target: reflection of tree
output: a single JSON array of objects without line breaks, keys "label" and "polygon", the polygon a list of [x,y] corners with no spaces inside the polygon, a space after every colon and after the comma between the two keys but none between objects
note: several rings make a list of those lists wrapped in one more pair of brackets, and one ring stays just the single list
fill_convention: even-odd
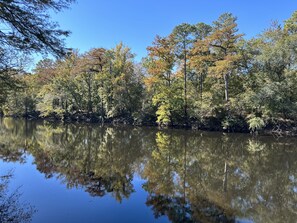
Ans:
[{"label": "reflection of tree", "polygon": [[[224,210],[218,205],[213,203],[203,196],[192,189],[190,184],[195,173],[193,173],[193,167],[201,173],[201,169],[195,159],[195,152],[193,146],[190,142],[187,134],[179,136],[173,132],[168,133],[162,132],[158,132],[156,136],[156,146],[142,174],[147,181],[144,188],[150,193],[147,201],[147,205],[152,206],[156,217],[163,215],[167,215],[172,222],[200,222],[203,218],[203,222],[214,222],[224,218],[231,221],[224,213]],[[199,190],[203,189],[202,185],[198,185]],[[196,177],[196,183],[199,183]]]},{"label": "reflection of tree", "polygon": [[55,174],[66,183],[68,187],[75,187],[82,186],[93,196],[103,196],[108,193],[112,194],[116,199],[120,201],[124,198],[128,198],[130,194],[134,191],[132,183],[135,162],[141,154],[141,149],[140,138],[136,138],[136,132],[123,129],[119,129],[115,130],[111,128],[94,128],[87,126],[83,126],[77,127],[70,125],[60,130],[55,129],[55,131],[44,126],[38,132],[38,142],[39,148],[31,152],[35,158],[35,162],[40,171],[46,173],[47,177]]},{"label": "reflection of tree", "polygon": [[18,134],[14,134],[13,129],[10,129],[8,125],[7,127],[7,123],[3,122],[0,118],[1,125],[5,126],[5,128],[0,128],[0,159],[1,159],[8,162],[14,162],[16,161],[23,162],[25,161],[24,150],[22,147],[23,138],[19,135]]},{"label": "reflection of tree", "polygon": [[134,190],[132,182],[134,173],[139,173],[146,181],[142,187],[149,193],[146,204],[152,208],[156,216],[166,215],[173,222],[232,222],[237,218],[247,218],[257,222],[293,222],[297,217],[297,162],[296,139],[292,138],[274,140],[269,137],[252,138],[248,135],[228,135],[177,130],[158,131],[145,128],[100,127],[83,125],[58,125],[50,124],[40,125],[33,122],[16,121],[5,119],[0,124],[0,160],[25,162],[25,156],[29,154],[33,155],[37,169],[48,177],[56,177],[66,184],[68,188],[81,187],[93,196],[103,196],[110,194],[120,201],[129,197]]},{"label": "reflection of tree", "polygon": [[149,192],[147,204],[153,208],[156,216],[167,215],[172,222],[235,222],[235,216],[252,219],[256,222],[284,222],[293,222],[297,217],[297,195],[296,191],[297,185],[296,169],[297,165],[297,153],[294,147],[296,140],[288,139],[276,141],[266,137],[252,139],[243,135],[225,135],[211,134],[201,135],[191,132],[170,131],[156,133],[156,143],[151,156],[142,172],[142,176],[147,180],[144,188]]},{"label": "reflection of tree", "polygon": [[[24,134],[25,131],[19,131],[26,125],[21,121],[11,124],[11,128],[5,126],[0,129],[7,139],[4,147],[10,152],[3,152],[0,146],[0,157],[5,160],[9,161],[22,161],[22,155],[25,150],[34,156],[34,161],[39,171],[45,174],[46,178],[55,176],[66,184],[68,188],[77,187],[82,187],[93,196],[103,196],[107,194],[112,194],[116,199],[120,201],[124,198],[128,198],[134,190],[132,183],[134,171],[137,167],[137,161],[141,159],[142,155],[142,141],[147,135],[136,129],[116,128],[118,129],[81,125],[59,125],[51,124],[33,126],[34,131],[30,131],[35,135]],[[15,153],[20,155],[13,160],[12,159]],[[25,140],[27,144],[26,149],[22,146]],[[14,134],[16,129],[18,129],[18,134]],[[143,133],[143,137],[139,136]]]},{"label": "reflection of tree", "polygon": [[8,174],[4,176],[0,176],[0,222],[7,223],[9,222],[14,223],[30,222],[34,213],[35,213],[35,209],[29,205],[27,204],[20,203],[20,194],[18,190],[14,191],[13,193],[9,193],[8,188],[9,181],[12,176],[11,174]]},{"label": "reflection of tree", "polygon": [[155,194],[151,193],[148,198],[146,203],[148,206],[152,206],[155,216],[155,217],[159,217],[163,215],[164,215],[168,216],[169,220],[173,222],[192,222],[191,217],[191,213],[192,215],[191,209],[186,205],[185,204],[184,199],[180,197],[173,197],[162,195]]}]

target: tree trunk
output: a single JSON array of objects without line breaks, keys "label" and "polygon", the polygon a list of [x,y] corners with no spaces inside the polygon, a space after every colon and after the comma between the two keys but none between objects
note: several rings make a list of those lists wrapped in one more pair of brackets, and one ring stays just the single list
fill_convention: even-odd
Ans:
[{"label": "tree trunk", "polygon": [[188,122],[187,105],[187,55],[185,43],[184,44],[184,109],[185,123],[187,126]]},{"label": "tree trunk", "polygon": [[227,181],[228,173],[228,165],[226,161],[225,163],[224,172],[223,187],[224,192],[227,192],[227,187],[228,179]]},{"label": "tree trunk", "polygon": [[184,172],[183,176],[184,174],[183,185],[183,201],[185,205],[186,203],[186,190],[187,174],[187,137],[188,136],[184,135]]},{"label": "tree trunk", "polygon": [[225,88],[225,101],[228,102],[229,100],[229,90],[228,92],[229,84],[229,74],[225,74],[224,76]]},{"label": "tree trunk", "polygon": [[93,109],[92,100],[92,96],[91,81],[91,76],[92,75],[88,74],[88,83],[87,81],[88,85],[88,112],[91,113]]},{"label": "tree trunk", "polygon": [[203,74],[201,74],[200,77],[200,99],[202,103],[203,100]]}]

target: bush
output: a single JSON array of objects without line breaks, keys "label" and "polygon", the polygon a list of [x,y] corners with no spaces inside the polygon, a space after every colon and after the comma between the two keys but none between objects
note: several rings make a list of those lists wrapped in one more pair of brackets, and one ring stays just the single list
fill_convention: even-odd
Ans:
[{"label": "bush", "polygon": [[264,121],[261,117],[253,117],[251,118],[247,121],[249,125],[249,128],[251,132],[257,132],[265,127],[266,125]]}]

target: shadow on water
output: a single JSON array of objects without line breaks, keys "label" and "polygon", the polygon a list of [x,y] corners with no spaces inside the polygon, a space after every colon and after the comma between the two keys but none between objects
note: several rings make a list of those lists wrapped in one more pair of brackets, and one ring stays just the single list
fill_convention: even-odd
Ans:
[{"label": "shadow on water", "polygon": [[172,222],[244,222],[294,222],[297,218],[297,140],[293,138],[286,138],[274,139],[270,137],[260,137],[254,138],[248,135],[240,134],[226,134],[178,130],[160,130],[148,128],[116,127],[102,127],[87,125],[56,125],[8,119],[3,119],[0,125],[0,159],[9,162],[26,162],[26,155],[31,154],[34,158],[34,163],[39,171],[49,178],[55,177],[65,184],[68,188],[81,187],[92,196],[103,196],[110,194],[120,202],[124,199],[129,199],[130,195],[135,192],[133,181],[135,175],[141,176],[144,181],[142,187],[149,194],[143,203],[152,209],[156,218],[165,215]]},{"label": "shadow on water", "polygon": [[30,205],[25,203],[20,202],[21,194],[18,188],[12,192],[9,189],[9,187],[10,181],[13,176],[11,172],[4,175],[0,175],[0,222],[3,223],[21,223],[30,222],[32,218],[32,217],[36,211],[36,209]]}]

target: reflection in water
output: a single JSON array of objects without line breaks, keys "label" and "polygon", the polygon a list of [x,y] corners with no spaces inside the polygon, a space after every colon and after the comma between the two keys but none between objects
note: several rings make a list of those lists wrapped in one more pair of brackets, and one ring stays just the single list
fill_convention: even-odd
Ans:
[{"label": "reflection in water", "polygon": [[12,175],[13,174],[9,173],[4,175],[0,175],[0,222],[3,223],[17,223],[30,222],[34,213],[35,213],[35,209],[31,206],[20,202],[20,198],[21,194],[20,194],[19,190],[14,190],[16,191],[10,193],[8,188],[11,177],[12,179]]},{"label": "reflection in water", "polygon": [[297,159],[296,140],[293,138],[277,140],[269,137],[252,138],[248,135],[227,135],[215,133],[205,133],[192,131],[174,130],[159,131],[147,128],[101,127],[85,125],[54,125],[8,119],[3,119],[0,126],[0,159],[9,162],[25,162],[28,154],[32,155],[38,170],[44,174],[46,178],[54,177],[61,180],[68,188],[79,187],[83,188],[92,196],[102,196],[109,194],[120,202],[128,197],[134,192],[133,179],[136,174],[145,180],[142,186],[148,193],[147,201],[142,201],[153,210],[156,217],[166,215],[171,222],[240,222],[240,219],[248,219],[253,222],[294,222],[297,218]]}]

